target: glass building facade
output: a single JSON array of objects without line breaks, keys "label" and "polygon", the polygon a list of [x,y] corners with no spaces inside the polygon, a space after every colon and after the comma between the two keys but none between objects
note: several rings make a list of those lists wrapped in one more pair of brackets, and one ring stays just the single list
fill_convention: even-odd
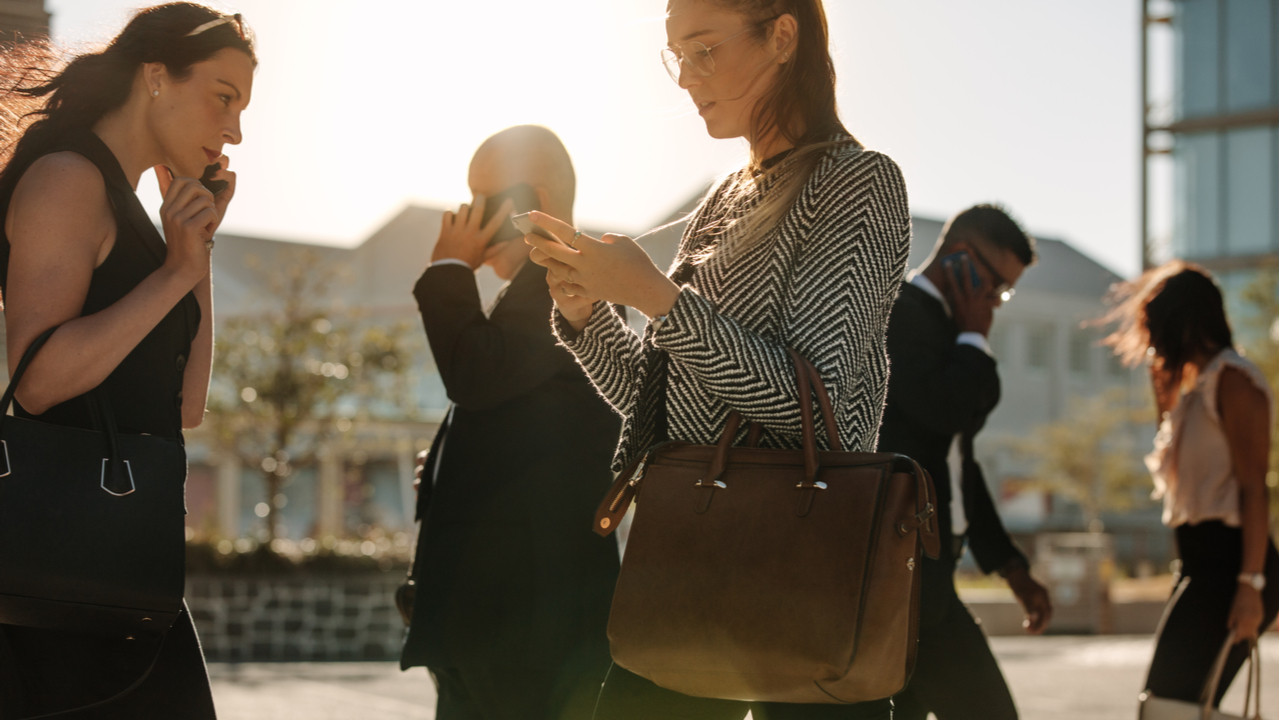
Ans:
[{"label": "glass building facade", "polygon": [[[1153,186],[1146,187],[1144,225],[1145,265],[1157,264],[1171,256],[1199,262],[1215,272],[1230,296],[1229,303],[1238,306],[1240,290],[1264,273],[1275,274],[1280,243],[1280,182],[1278,176],[1277,108],[1278,104],[1277,0],[1144,0],[1144,164],[1168,175],[1165,200],[1153,199]],[[1154,238],[1150,228],[1163,225],[1162,237]],[[1168,213],[1171,217],[1148,218],[1150,213]]]}]

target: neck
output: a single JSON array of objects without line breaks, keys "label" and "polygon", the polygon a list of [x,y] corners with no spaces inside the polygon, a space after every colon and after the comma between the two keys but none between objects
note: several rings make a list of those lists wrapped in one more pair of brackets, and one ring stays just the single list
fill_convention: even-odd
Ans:
[{"label": "neck", "polygon": [[142,174],[148,169],[160,163],[159,155],[143,131],[145,124],[141,110],[130,100],[124,106],[105,115],[93,125],[92,130],[109,148],[120,164],[130,185],[136,190]]},{"label": "neck", "polygon": [[768,158],[795,147],[775,126],[754,138],[749,138],[751,161],[753,165],[758,165]]}]

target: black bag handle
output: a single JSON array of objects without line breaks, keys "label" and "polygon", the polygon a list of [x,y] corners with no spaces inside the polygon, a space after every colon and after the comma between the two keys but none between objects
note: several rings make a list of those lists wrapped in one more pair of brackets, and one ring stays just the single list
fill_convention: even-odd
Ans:
[{"label": "black bag handle", "polygon": [[[118,444],[116,425],[107,400],[96,387],[84,395],[92,416],[105,437],[106,444],[100,479],[101,488],[112,495],[121,496],[129,495],[136,490],[129,462],[121,457]],[[0,471],[0,477],[7,476],[11,471],[9,450],[3,436],[3,424],[9,416],[17,389],[23,376],[36,354],[59,328],[60,323],[40,333],[27,348],[12,375],[9,383],[0,399],[0,462],[4,463]]]}]

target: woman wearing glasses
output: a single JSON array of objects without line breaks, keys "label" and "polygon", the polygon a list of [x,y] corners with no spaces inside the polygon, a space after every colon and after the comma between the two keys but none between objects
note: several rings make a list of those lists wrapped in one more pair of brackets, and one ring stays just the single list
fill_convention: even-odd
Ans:
[{"label": "woman wearing glasses", "polygon": [[[96,387],[121,432],[176,437],[203,419],[213,351],[210,262],[213,238],[236,187],[222,147],[241,142],[239,118],[249,99],[257,59],[239,19],[190,3],[175,3],[141,10],[104,51],[77,56],[60,71],[31,69],[49,66],[47,48],[19,45],[0,61],[2,117],[23,119],[3,126],[4,167],[0,174],[0,289],[3,293],[9,368],[13,368],[36,337],[49,328],[58,327],[31,364],[18,389],[15,414],[53,424],[89,428],[95,426],[84,395]],[[161,641],[82,634],[0,624],[0,719],[62,716],[80,718],[215,718],[208,680],[192,621],[184,610]],[[163,197],[160,237],[134,193],[144,172],[154,167]]]},{"label": "woman wearing glasses", "polygon": [[[533,220],[555,234],[564,244],[528,235],[534,261],[547,267],[558,335],[625,420],[615,470],[664,437],[714,445],[732,409],[764,427],[763,446],[795,448],[801,444],[799,401],[787,348],[795,348],[818,368],[833,400],[841,440],[847,450],[874,450],[888,378],[884,336],[889,312],[904,272],[911,230],[905,188],[899,169],[888,157],[864,149],[841,125],[835,110],[834,72],[828,49],[826,17],[820,0],[669,0],[666,26],[669,44],[662,54],[673,79],[687,91],[713,138],[746,138],[751,162],[716,185],[690,217],[671,274],[663,274],[633,240],[615,234],[594,239],[547,215],[534,214]],[[797,718],[890,718],[889,699],[848,706],[787,705],[693,698],[663,689],[615,665],[605,682],[595,715],[600,720],[660,717],[738,719],[750,709],[757,720]],[[651,318],[642,339],[630,332],[607,303],[632,306]]]}]

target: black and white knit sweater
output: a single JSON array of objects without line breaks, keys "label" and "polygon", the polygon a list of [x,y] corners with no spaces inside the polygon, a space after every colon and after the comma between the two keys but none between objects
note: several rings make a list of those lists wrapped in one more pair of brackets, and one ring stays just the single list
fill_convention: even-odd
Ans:
[{"label": "black and white knit sweater", "polygon": [[[667,436],[705,445],[716,443],[732,408],[766,428],[760,444],[767,447],[799,447],[801,438],[800,409],[794,370],[786,348],[794,348],[816,365],[830,393],[844,450],[874,451],[886,394],[889,368],[884,339],[890,310],[903,278],[910,241],[910,220],[904,180],[894,161],[849,141],[826,152],[782,221],[759,242],[736,253],[717,253],[695,265],[667,319],[638,336],[601,303],[576,337],[560,317],[554,325],[562,343],[572,351],[601,394],[626,419],[615,458],[615,471],[660,438],[651,404],[659,401],[662,382],[644,383],[654,353],[665,351]],[[706,252],[721,236],[716,219],[741,213],[723,207],[733,175],[718,185],[693,215],[683,235],[673,269]]]}]

